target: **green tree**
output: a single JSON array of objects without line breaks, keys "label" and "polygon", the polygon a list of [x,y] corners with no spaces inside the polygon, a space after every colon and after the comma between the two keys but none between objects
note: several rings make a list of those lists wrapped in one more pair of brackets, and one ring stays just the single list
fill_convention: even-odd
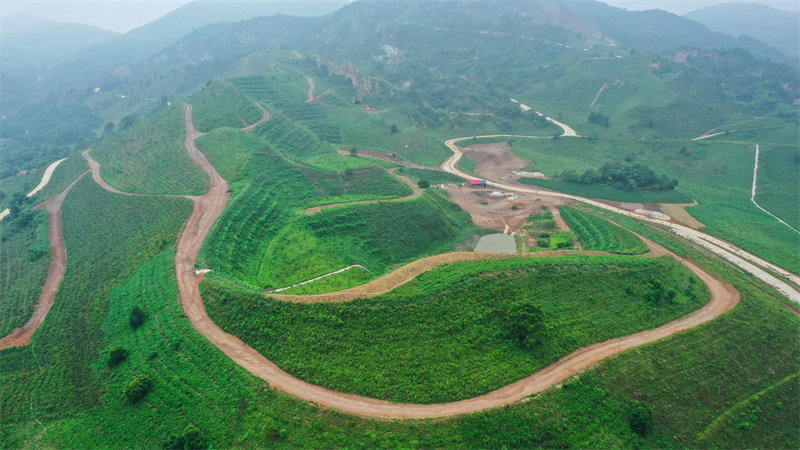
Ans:
[{"label": "green tree", "polygon": [[152,388],[152,380],[146,375],[137,375],[126,387],[123,394],[130,404],[134,404],[143,399]]},{"label": "green tree", "polygon": [[430,187],[430,182],[426,180],[419,180],[417,183],[419,187],[425,189]]},{"label": "green tree", "polygon": [[129,318],[129,324],[132,329],[136,329],[141,326],[147,317],[145,312],[139,307],[135,306],[131,311]]},{"label": "green tree", "polygon": [[637,434],[644,437],[652,432],[653,428],[653,413],[651,407],[647,404],[643,402],[636,402],[629,407],[628,418],[631,429]]},{"label": "green tree", "polygon": [[546,317],[538,305],[536,305],[530,298],[510,303],[507,308],[505,314],[506,330],[509,337],[517,341],[524,347],[532,347],[540,343],[547,329]]}]

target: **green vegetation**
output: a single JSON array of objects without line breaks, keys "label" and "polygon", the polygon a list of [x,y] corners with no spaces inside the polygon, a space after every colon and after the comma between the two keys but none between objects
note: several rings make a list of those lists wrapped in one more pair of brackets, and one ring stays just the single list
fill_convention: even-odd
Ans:
[{"label": "green vegetation", "polygon": [[82,173],[88,169],[88,163],[78,151],[69,156],[66,160],[61,162],[53,173],[47,186],[34,196],[37,201],[44,201],[60,193]]},{"label": "green vegetation", "polygon": [[150,391],[153,385],[152,380],[146,375],[137,375],[130,383],[126,385],[123,395],[130,404],[135,404],[142,400]]},{"label": "green vegetation", "polygon": [[[107,347],[103,339],[102,319],[109,306],[108,296],[113,287],[135,272],[138,266],[176,240],[180,225],[191,211],[188,200],[113,195],[103,190],[89,178],[84,178],[75,187],[64,203],[62,215],[65,242],[70,264],[48,316],[34,335],[31,347],[3,350],[2,379],[2,404],[7,405],[5,423],[30,420],[30,402],[37,404],[36,414],[39,420],[49,421],[78,414],[97,405],[103,397],[102,376],[97,365],[107,365],[101,351]],[[122,392],[121,388],[112,394],[118,398]],[[36,358],[31,358],[31,348],[35,349]]]},{"label": "green vegetation", "polygon": [[800,148],[784,146],[761,146],[760,153],[759,173],[756,200],[760,205],[797,229],[800,229],[800,199],[797,194],[800,183]]},{"label": "green vegetation", "polygon": [[653,428],[653,411],[646,403],[640,402],[635,402],[631,407],[629,413],[629,423],[633,431],[640,436],[644,437],[651,433]]},{"label": "green vegetation", "polygon": [[15,211],[14,215],[5,218],[0,224],[0,273],[4,274],[0,279],[0,336],[5,336],[14,329],[23,325],[31,315],[47,275],[49,264],[49,244],[47,231],[48,213],[43,211],[30,211],[27,205],[25,209]]},{"label": "green vegetation", "polygon": [[129,317],[129,324],[132,329],[136,329],[140,327],[144,322],[147,317],[146,313],[139,307],[135,306],[131,311]]},{"label": "green vegetation", "polygon": [[550,234],[549,239],[549,246],[551,250],[566,249],[573,248],[575,237],[574,233],[571,231],[557,231]]},{"label": "green vegetation", "polygon": [[[795,249],[800,248],[800,236],[758,209],[750,201],[755,145],[729,142],[697,141],[629,141],[618,139],[517,139],[512,150],[536,164],[537,169],[549,174],[555,174],[569,169],[585,170],[604,163],[622,159],[657,167],[668,176],[681,179],[680,191],[668,191],[661,193],[646,191],[626,192],[603,186],[587,186],[555,180],[521,179],[522,182],[586,197],[638,203],[661,202],[690,202],[694,198],[699,204],[691,209],[691,214],[708,226],[701,231],[715,235],[793,272],[800,272],[800,264]],[[797,147],[766,145],[763,153],[768,173],[764,178],[766,201],[791,219],[792,211],[798,211],[797,189],[790,186],[795,176],[788,173],[796,164],[792,159]]]},{"label": "green vegetation", "polygon": [[[452,264],[429,271],[392,292],[376,298],[337,304],[292,304],[266,298],[261,294],[229,289],[211,279],[201,285],[208,313],[222,328],[243,339],[288,372],[310,382],[337,390],[395,401],[430,403],[468,398],[498,388],[526,376],[582,346],[657,326],[694,310],[708,300],[707,288],[672,258],[651,259],[608,257],[568,257],[497,260]],[[656,305],[645,298],[653,279],[674,287],[677,293],[673,301]],[[522,336],[510,327],[509,315],[521,321],[529,309],[518,304],[531,304],[542,311],[546,321],[546,333],[540,325],[518,323]],[[536,333],[527,337],[531,326]],[[521,336],[526,345],[518,344]]]},{"label": "green vegetation", "polygon": [[474,228],[468,215],[448,199],[444,193],[429,190],[423,197],[408,202],[363,204],[324,210],[317,215],[303,217],[281,231],[272,241],[265,252],[258,276],[258,284],[262,286],[283,287],[307,280],[355,264],[360,264],[378,276],[387,272],[391,267],[410,262],[421,257],[448,251],[465,238],[468,232]]},{"label": "green vegetation", "polygon": [[397,170],[397,173],[411,177],[413,179],[421,181],[424,180],[433,185],[442,184],[460,184],[465,181],[461,178],[443,171],[402,167]]},{"label": "green vegetation", "polygon": [[518,181],[524,184],[538,186],[556,191],[589,198],[600,198],[613,201],[636,203],[691,203],[692,198],[686,194],[680,191],[660,191],[644,190],[628,191],[616,189],[610,186],[604,185],[586,185],[564,181],[535,178],[520,178]]},{"label": "green vegetation", "polygon": [[604,164],[597,170],[589,169],[580,174],[571,169],[563,172],[557,177],[561,181],[576,183],[587,185],[605,184],[617,189],[631,191],[639,189],[650,189],[658,191],[673,191],[678,184],[677,180],[671,179],[664,175],[658,175],[645,165],[637,163],[632,164],[624,162],[612,162]]},{"label": "green vegetation", "polygon": [[183,105],[172,105],[99,143],[93,147],[91,156],[101,164],[101,172],[105,181],[121,191],[154,194],[187,194],[194,195],[204,193],[208,187],[208,180],[202,170],[192,163],[185,147],[185,132],[184,109]]},{"label": "green vegetation", "polygon": [[285,290],[280,292],[281,294],[300,295],[315,294],[342,290],[361,285],[371,281],[374,277],[373,273],[360,267],[354,267],[346,271],[333,275],[321,279],[304,285]]},{"label": "green vegetation", "polygon": [[[305,208],[318,205],[362,200],[399,197],[412,194],[410,188],[383,169],[375,166],[338,172],[321,171],[303,165],[291,163],[267,147],[248,156],[241,150],[234,150],[234,154],[252,160],[244,167],[225,166],[227,173],[236,173],[236,178],[231,179],[235,195],[229,202],[226,210],[218,221],[207,240],[201,253],[201,263],[213,268],[215,272],[255,285],[260,282],[263,273],[269,270],[273,262],[267,255],[268,247],[279,244],[273,242],[293,222],[308,220],[300,215]],[[210,161],[222,159],[228,147],[224,139],[204,141],[204,150],[208,149]],[[242,149],[257,148],[258,142],[252,138],[240,137],[249,146]],[[346,264],[327,271],[293,281],[298,282],[350,265]]]},{"label": "green vegetation", "polygon": [[569,206],[562,206],[560,210],[562,217],[572,231],[574,231],[584,250],[605,251],[620,254],[640,254],[648,251],[647,246],[637,237],[632,233],[604,219]]},{"label": "green vegetation", "polygon": [[262,118],[263,112],[258,105],[225,80],[212,83],[190,98],[187,102],[193,105],[193,120],[197,130],[205,132],[222,127],[240,128],[253,124]]},{"label": "green vegetation", "polygon": [[114,347],[108,352],[107,365],[110,369],[118,365],[127,359],[129,353],[127,349],[119,345]]},{"label": "green vegetation", "polygon": [[316,155],[306,159],[305,162],[319,169],[333,171],[344,171],[350,169],[356,169],[374,166],[390,167],[395,166],[395,164],[384,161],[349,156],[345,156],[338,154],[323,154]]}]

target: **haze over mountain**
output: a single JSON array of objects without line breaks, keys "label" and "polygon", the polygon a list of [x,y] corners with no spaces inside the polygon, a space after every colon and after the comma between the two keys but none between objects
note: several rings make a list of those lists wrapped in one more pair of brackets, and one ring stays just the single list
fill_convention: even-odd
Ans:
[{"label": "haze over mountain", "polygon": [[800,58],[800,12],[782,11],[757,3],[727,3],[707,7],[687,13],[685,17],[703,24],[714,30],[734,36],[746,35],[759,40],[779,50],[791,58]]}]

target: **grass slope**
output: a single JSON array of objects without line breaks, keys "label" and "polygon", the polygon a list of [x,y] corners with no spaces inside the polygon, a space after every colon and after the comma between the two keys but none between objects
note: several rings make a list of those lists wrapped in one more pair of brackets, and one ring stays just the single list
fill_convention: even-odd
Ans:
[{"label": "grass slope", "polygon": [[[688,446],[747,447],[749,443],[774,443],[779,447],[794,447],[800,427],[796,419],[797,396],[783,388],[770,390],[768,397],[776,422],[754,421],[727,437],[714,434],[699,442],[695,439],[721,414],[795,373],[800,344],[796,340],[800,319],[772,296],[737,273],[693,253],[744,291],[741,306],[709,324],[606,360],[558,389],[547,391],[526,402],[482,413],[435,421],[375,421],[344,415],[271,391],[265,384],[245,373],[192,329],[181,310],[173,273],[172,250],[166,249],[116,287],[107,311],[89,307],[87,319],[56,306],[49,317],[50,329],[34,338],[36,353],[46,372],[42,375],[31,349],[3,350],[0,381],[14,389],[3,389],[4,420],[0,424],[0,438],[4,447],[37,446],[161,446],[172,436],[181,435],[190,423],[214,446],[294,446],[317,447],[341,446],[510,447],[597,447]],[[105,359],[97,354],[85,361],[63,351],[62,336],[54,331],[76,321],[103,329],[81,344],[101,348],[121,344],[131,351],[127,361],[110,372],[103,368]],[[82,367],[100,378],[105,402],[69,408],[67,403],[50,404],[47,399],[64,388],[51,378]],[[655,411],[655,432],[642,439],[626,423],[631,402],[645,400]],[[153,390],[139,405],[131,406],[120,401],[121,391],[134,374],[146,374],[156,380]],[[126,315],[134,305],[147,310],[149,318],[137,332],[129,331]],[[648,227],[624,223],[682,253],[689,251],[668,234],[653,234]],[[95,378],[77,377],[75,383],[88,389]],[[54,352],[58,357],[58,372],[54,366]],[[84,285],[87,296],[95,287]],[[786,424],[780,430],[773,423]]]},{"label": "grass slope", "polygon": [[262,118],[263,112],[256,103],[246,96],[238,89],[226,81],[222,80],[213,82],[193,96],[188,102],[193,105],[193,118],[196,129],[205,132],[222,127],[241,128],[254,123]]},{"label": "grass slope", "polygon": [[[526,376],[578,348],[665,323],[698,308],[709,299],[705,286],[670,257],[658,260],[604,257],[572,257],[564,258],[502,260],[452,264],[438,268],[381,297],[342,304],[299,305],[280,302],[255,294],[239,293],[208,282],[202,286],[209,314],[220,326],[254,346],[287,371],[307,381],[341,391],[401,402],[430,403],[460,400],[496,389]],[[548,329],[539,345],[526,349],[507,336],[505,312],[511,303],[531,300],[545,312]],[[644,298],[654,279],[678,293],[673,302],[654,304]]]},{"label": "grass slope", "polygon": [[135,198],[110,194],[100,188],[89,178],[84,178],[73,190],[64,203],[62,216],[65,241],[69,262],[66,274],[47,318],[33,337],[32,346],[3,350],[1,376],[4,388],[0,394],[4,408],[4,428],[20,421],[28,421],[33,413],[38,420],[46,422],[83,413],[102,402],[103,384],[101,373],[96,364],[100,361],[104,340],[101,319],[109,308],[109,294],[112,288],[134,272],[139,265],[161,251],[164,246],[176,240],[180,225],[190,212],[190,203],[184,199]]},{"label": "grass slope", "polygon": [[104,180],[119,190],[127,192],[158,194],[184,194],[195,195],[204,193],[207,189],[208,179],[201,169],[193,164],[185,148],[185,136],[184,106],[177,104],[166,108],[122,131],[102,141],[93,148],[91,156],[102,165],[101,170]]},{"label": "grass slope", "polygon": [[283,287],[303,281],[355,264],[364,266],[376,275],[388,272],[390,268],[429,255],[445,252],[453,248],[474,228],[468,215],[451,202],[441,192],[429,191],[421,198],[406,202],[356,205],[324,210],[317,215],[303,217],[284,229],[272,241],[265,252],[258,276],[259,284],[263,286]]},{"label": "grass slope", "polygon": [[0,338],[25,323],[32,313],[47,275],[49,264],[49,248],[47,231],[48,213],[43,211],[24,211],[27,220],[20,221],[18,217],[8,217],[0,223],[0,275],[0,311]]}]

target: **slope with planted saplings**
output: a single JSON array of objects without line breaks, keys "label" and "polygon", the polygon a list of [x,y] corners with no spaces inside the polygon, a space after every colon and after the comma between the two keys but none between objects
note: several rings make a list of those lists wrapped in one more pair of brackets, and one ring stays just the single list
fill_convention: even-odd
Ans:
[{"label": "slope with planted saplings", "polygon": [[570,206],[560,207],[560,214],[568,226],[577,236],[583,249],[588,250],[605,251],[618,254],[640,254],[648,251],[647,246],[634,234],[604,219]]},{"label": "slope with planted saplings", "polygon": [[708,290],[696,277],[670,258],[653,259],[578,256],[555,258],[533,258],[454,263],[431,270],[390,293],[369,299],[337,304],[294,305],[248,293],[232,291],[217,283],[203,283],[203,296],[211,318],[224,329],[254,346],[286,371],[306,381],[340,391],[397,402],[416,403],[441,403],[477,396],[528,376],[582,346],[657,326],[691,312],[708,301]]},{"label": "slope with planted saplings", "polygon": [[[297,304],[265,296],[264,287],[281,287],[355,264],[364,265],[281,294],[314,294],[358,286],[423,256],[450,251],[477,229],[442,192],[430,190],[417,199],[388,203],[411,191],[380,164],[335,154],[338,146],[378,149],[432,167],[451,155],[442,142],[451,137],[510,132],[551,136],[559,130],[506,100],[512,95],[533,106],[565,109],[558,118],[590,138],[538,139],[518,152],[547,174],[596,168],[610,160],[640,162],[681,182],[672,200],[683,202],[686,192],[701,202],[696,211],[713,233],[746,243],[759,254],[787,265],[791,237],[766,235],[771,225],[747,207],[753,154],[747,143],[670,141],[745,115],[752,105],[769,110],[770,94],[736,98],[740,108],[710,107],[678,98],[698,85],[677,63],[596,40],[584,53],[585,40],[558,27],[531,27],[522,19],[501,18],[503,34],[478,32],[495,27],[492,14],[445,28],[418,24],[420,12],[434,17],[441,5],[423,4],[386,36],[385,55],[364,54],[355,66],[381,75],[376,80],[338,64],[367,41],[364,30],[329,22],[326,40],[337,46],[338,63],[278,50],[249,55],[245,65],[272,72],[213,82],[193,98],[198,129],[208,132],[195,141],[210,162],[211,193],[191,200],[161,196],[125,197],[105,192],[85,176],[64,204],[64,232],[69,253],[68,272],[52,310],[30,347],[1,351],[0,380],[4,417],[0,425],[2,447],[258,447],[279,446],[554,447],[797,446],[798,315],[755,279],[659,229],[627,217],[569,206],[561,211],[586,248],[634,254],[661,248],[626,231],[632,230],[671,249],[677,256],[630,256],[537,252],[529,257],[457,262],[423,271],[381,295],[334,304]],[[92,147],[107,182],[122,191],[158,194],[202,194],[209,180],[185,153],[196,134],[184,142],[183,109],[168,109]],[[182,222],[191,235],[211,203],[231,196],[205,242],[196,267],[213,271],[197,277],[187,266],[185,240],[175,247]],[[436,405],[385,404],[374,399],[420,403],[463,400],[437,420],[383,421],[354,415],[389,417],[363,404],[410,417],[440,417],[425,410]],[[766,202],[791,215],[796,210],[778,176],[764,175]],[[198,324],[197,310],[206,307],[216,323],[237,336],[219,346],[213,323]],[[244,340],[270,359],[255,371],[251,363],[265,357],[229,353]],[[529,395],[507,394],[555,373],[564,376]],[[382,9],[358,3],[341,13],[359,22]],[[402,168],[415,181],[450,182],[453,176]],[[427,51],[431,38],[469,48],[435,55]],[[793,155],[791,146],[761,168],[773,173]],[[307,400],[302,379],[334,390]],[[310,216],[302,212],[311,207],[366,200],[378,203],[337,206]],[[293,33],[307,33],[316,50],[326,47],[301,20]],[[187,282],[201,287],[194,304],[181,299]],[[574,361],[594,348],[603,349],[601,359]],[[282,367],[289,382],[264,382]],[[307,103],[306,75],[315,83],[314,101]],[[607,124],[585,119],[597,111],[607,115]],[[639,189],[628,200],[652,199]],[[18,249],[35,236],[27,229]],[[703,71],[714,61],[701,54]],[[247,45],[264,38],[255,30]],[[473,398],[488,391],[487,404]],[[508,50],[497,59],[497,44]],[[234,47],[241,41],[216,39]]]}]

